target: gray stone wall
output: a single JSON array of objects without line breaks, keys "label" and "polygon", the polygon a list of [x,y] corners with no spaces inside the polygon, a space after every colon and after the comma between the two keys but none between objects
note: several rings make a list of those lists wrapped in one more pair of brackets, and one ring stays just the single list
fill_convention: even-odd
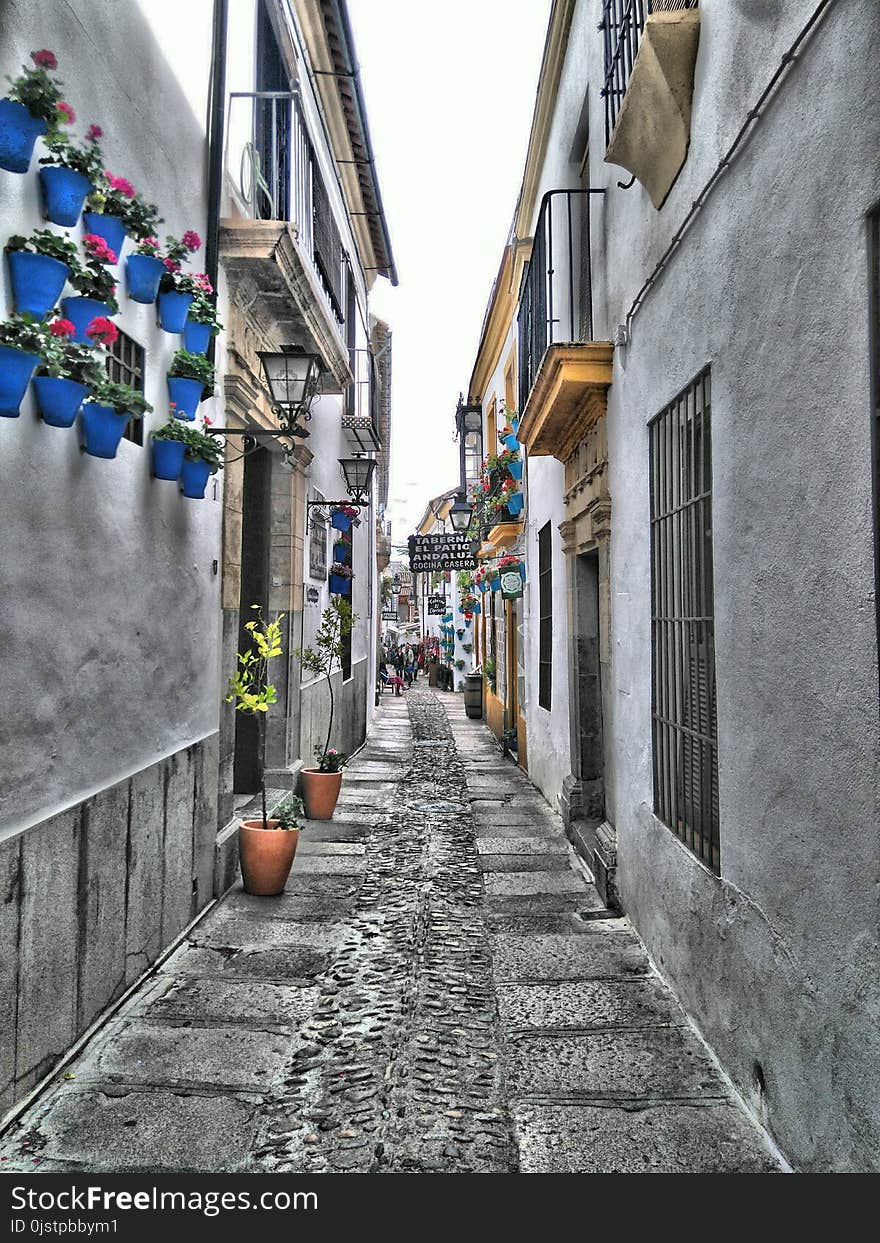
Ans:
[{"label": "gray stone wall", "polygon": [[154,960],[212,898],[216,807],[217,737],[216,733],[57,815],[0,842],[0,1035],[0,1114],[22,1097],[55,1065],[74,1041]]},{"label": "gray stone wall", "polygon": [[[366,718],[364,708],[369,692],[371,705],[374,697],[374,688],[367,685],[368,661],[364,660],[352,664],[352,677],[344,683],[339,672],[333,674],[333,687],[335,703],[333,732],[330,744],[349,755],[363,743],[366,733]],[[314,748],[325,741],[329,717],[329,696],[326,680],[322,679],[303,686],[301,693],[301,742],[300,753],[305,767],[312,767],[315,759]]]}]

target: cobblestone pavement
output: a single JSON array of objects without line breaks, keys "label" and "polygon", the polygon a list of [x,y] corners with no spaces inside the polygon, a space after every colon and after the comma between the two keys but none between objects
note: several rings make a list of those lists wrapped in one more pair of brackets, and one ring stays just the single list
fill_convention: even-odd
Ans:
[{"label": "cobblestone pavement", "polygon": [[285,893],[277,899],[256,899],[234,888],[0,1140],[4,1170],[403,1172],[434,1171],[769,1171],[779,1168],[760,1134],[740,1108],[624,918],[611,918],[567,844],[560,823],[522,773],[500,754],[485,727],[464,717],[460,695],[436,695],[419,684],[400,699],[385,698],[364,749],[348,769],[333,822],[307,822]]}]

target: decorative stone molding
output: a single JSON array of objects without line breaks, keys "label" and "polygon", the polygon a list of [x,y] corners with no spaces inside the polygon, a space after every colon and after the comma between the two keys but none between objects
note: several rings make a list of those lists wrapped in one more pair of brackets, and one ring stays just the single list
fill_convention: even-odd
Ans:
[{"label": "decorative stone molding", "polygon": [[565,494],[566,518],[559,526],[565,553],[578,554],[596,547],[601,540],[610,538],[611,526],[611,499],[608,490],[608,460],[606,423],[604,417],[589,428],[585,437],[575,448],[565,463]]},{"label": "decorative stone molding", "polygon": [[521,417],[518,432],[519,439],[533,456],[552,456],[563,462],[568,460],[591,426],[605,415],[607,390],[612,380],[613,345],[608,341],[570,344],[552,344],[546,350]]},{"label": "decorative stone molding", "polygon": [[623,167],[633,174],[646,189],[656,209],[662,206],[686,159],[689,145],[695,65],[699,41],[700,17],[698,9],[654,13],[647,18],[626,91],[604,160]]},{"label": "decorative stone molding", "polygon": [[247,310],[248,316],[256,306],[267,325],[271,325],[271,335],[283,342],[293,341],[320,354],[329,375],[325,375],[323,392],[341,392],[355,381],[350,368],[348,350],[310,259],[298,239],[295,228],[286,222],[228,219],[221,222],[220,259],[231,278],[252,282],[256,295]]}]

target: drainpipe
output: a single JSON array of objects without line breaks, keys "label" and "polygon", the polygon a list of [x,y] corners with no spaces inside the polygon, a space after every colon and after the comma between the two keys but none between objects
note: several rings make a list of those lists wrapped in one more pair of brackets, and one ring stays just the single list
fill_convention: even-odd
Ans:
[{"label": "drainpipe", "polygon": [[219,264],[219,225],[222,188],[224,129],[225,118],[228,0],[214,0],[213,17],[212,54],[209,93],[208,142],[208,201],[207,234],[205,250],[205,270],[215,290],[218,282]]}]

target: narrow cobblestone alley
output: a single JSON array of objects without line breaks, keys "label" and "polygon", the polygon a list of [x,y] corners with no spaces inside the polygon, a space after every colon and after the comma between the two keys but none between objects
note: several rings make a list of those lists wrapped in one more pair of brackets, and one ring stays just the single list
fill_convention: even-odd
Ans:
[{"label": "narrow cobblestone alley", "polygon": [[624,918],[610,917],[568,846],[558,818],[497,748],[482,724],[465,718],[460,695],[439,695],[418,686],[401,698],[384,698],[366,745],[347,770],[334,821],[306,823],[285,894],[260,900],[233,888],[40,1096],[0,1142],[5,1170],[304,1172],[773,1171],[779,1163],[732,1095]]}]

